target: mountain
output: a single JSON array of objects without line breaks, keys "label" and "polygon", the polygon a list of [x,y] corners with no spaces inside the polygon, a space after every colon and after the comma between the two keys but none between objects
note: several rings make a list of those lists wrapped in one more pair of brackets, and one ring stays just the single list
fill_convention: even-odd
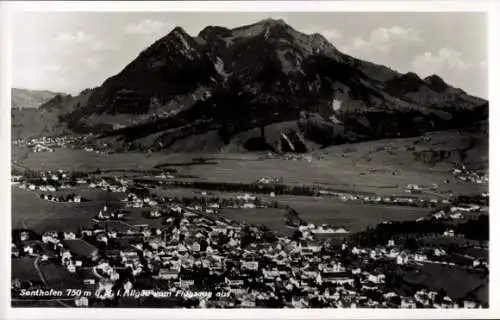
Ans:
[{"label": "mountain", "polygon": [[447,84],[436,74],[422,79],[414,73],[402,74],[383,66],[360,60],[340,52],[320,34],[305,34],[293,29],[282,20],[268,19],[246,26],[230,29],[214,26],[207,26],[194,38],[178,26],[142,52],[118,74],[107,79],[102,85],[79,96],[52,101],[40,109],[57,111],[58,124],[52,127],[54,133],[71,132],[93,132],[99,135],[98,141],[122,149],[164,149],[172,151],[269,150],[280,152],[305,152],[335,144],[382,138],[416,136],[431,131],[452,129],[469,126],[488,118],[488,102]]},{"label": "mountain", "polygon": [[58,93],[45,90],[30,90],[26,89],[12,88],[11,93],[11,102],[12,108],[37,108],[44,103],[48,101],[54,97],[60,93]]}]

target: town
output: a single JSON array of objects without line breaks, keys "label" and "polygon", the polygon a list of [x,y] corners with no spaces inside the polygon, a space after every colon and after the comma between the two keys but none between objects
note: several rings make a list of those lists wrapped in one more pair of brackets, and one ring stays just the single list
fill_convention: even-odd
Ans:
[{"label": "town", "polygon": [[[90,294],[56,298],[64,306],[90,307],[135,305],[149,307],[179,306],[208,308],[249,307],[306,307],[457,308],[486,308],[488,303],[473,296],[454,298],[454,292],[423,285],[411,285],[402,274],[419,273],[428,266],[439,268],[455,268],[484,278],[489,274],[488,258],[474,257],[463,251],[467,247],[435,243],[416,246],[415,234],[425,234],[425,238],[474,239],[470,230],[482,221],[480,215],[488,209],[488,194],[484,193],[473,197],[453,195],[434,199],[369,195],[324,190],[312,190],[312,196],[332,197],[341,201],[388,205],[419,206],[428,209],[429,214],[407,222],[385,221],[361,233],[351,233],[346,227],[309,223],[306,215],[280,203],[278,195],[294,189],[280,188],[283,180],[278,177],[257,178],[255,195],[247,192],[232,197],[213,197],[210,190],[202,190],[195,197],[173,197],[159,196],[150,190],[157,188],[171,188],[176,173],[164,172],[137,179],[126,177],[95,175],[60,170],[43,172],[26,171],[13,173],[12,182],[14,188],[37,194],[41,200],[79,205],[93,201],[74,190],[90,190],[121,195],[119,202],[106,204],[97,209],[87,225],[76,230],[54,229],[38,233],[28,228],[12,230],[12,261],[31,258],[37,270],[46,265],[59,266],[72,280],[72,286]],[[281,208],[290,233],[278,232],[267,227],[229,219],[220,214],[222,208],[252,209],[259,208]],[[20,297],[28,289],[48,289],[52,286],[40,270],[39,281],[12,279],[12,298]],[[144,210],[142,223],[130,223],[130,210]],[[419,186],[408,185],[408,193],[415,193]],[[69,189],[65,195],[51,195]]]}]

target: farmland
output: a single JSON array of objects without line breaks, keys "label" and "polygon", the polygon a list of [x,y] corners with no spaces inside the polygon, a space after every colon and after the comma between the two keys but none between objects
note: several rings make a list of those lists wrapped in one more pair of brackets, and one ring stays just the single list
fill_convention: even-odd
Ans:
[{"label": "farmland", "polygon": [[[343,227],[352,232],[356,232],[363,231],[368,226],[373,226],[385,220],[415,220],[422,216],[426,215],[427,209],[421,208],[378,206],[363,204],[344,203],[332,198],[318,198],[295,196],[280,196],[275,199],[282,204],[286,204],[298,212],[299,212],[302,219],[309,223],[320,224],[324,223],[338,227]],[[221,214],[228,218],[253,224],[263,224],[269,227],[284,232],[286,228],[283,217],[285,210],[266,208],[268,209],[226,209],[222,210]]]},{"label": "farmland", "polygon": [[266,209],[221,209],[221,215],[227,218],[238,221],[245,222],[250,224],[261,225],[265,225],[271,229],[273,229],[283,233],[288,232],[283,218],[284,214],[284,210],[276,209],[264,208]]},{"label": "farmland", "polygon": [[[486,191],[488,185],[474,185],[453,178],[450,173],[453,166],[449,163],[441,163],[433,167],[417,161],[404,152],[386,153],[384,145],[399,151],[415,142],[411,139],[392,139],[382,141],[359,143],[351,147],[336,146],[314,152],[308,160],[286,160],[282,157],[270,158],[263,154],[208,154],[120,153],[107,155],[73,149],[58,148],[53,152],[30,153],[17,159],[20,165],[37,170],[52,170],[61,169],[93,172],[98,169],[104,172],[99,176],[144,176],[140,170],[158,170],[163,167],[174,167],[179,174],[186,174],[196,177],[189,179],[209,182],[252,183],[263,176],[281,177],[285,185],[321,186],[349,192],[367,192],[382,195],[404,195],[404,189],[410,183],[424,186],[439,185],[435,191],[426,190],[418,196],[425,198],[442,198],[450,192],[475,193]],[[307,222],[318,224],[325,223],[346,227],[352,232],[360,231],[384,220],[414,220],[427,214],[426,209],[405,207],[371,205],[359,203],[344,203],[331,198],[322,199],[309,197],[280,195],[273,199],[298,211]],[[116,203],[122,195],[80,188],[57,193],[70,193],[76,191],[93,202],[82,204],[52,203],[38,199],[34,195],[18,190],[13,191],[13,226],[18,227],[24,223],[39,230],[61,226],[73,229],[90,222],[91,218],[104,203]],[[258,223],[264,223],[283,230],[282,214],[272,214],[268,215],[260,211],[236,210],[226,211],[227,214],[241,220]],[[152,191],[160,196],[175,197],[192,197],[200,190],[184,188],[157,188]],[[145,223],[141,212],[133,210],[129,224]],[[237,196],[239,192],[211,191],[212,196],[224,198]],[[191,163],[193,159],[201,156],[207,161],[203,164]],[[262,199],[271,200],[270,196],[262,195]]]},{"label": "farmland", "polygon": [[360,203],[347,203],[331,198],[317,198],[296,196],[292,197],[288,196],[281,196],[276,199],[281,203],[288,205],[295,210],[299,212],[304,220],[310,223],[318,224],[325,223],[340,227],[344,227],[353,232],[363,231],[368,226],[373,226],[385,220],[415,220],[422,216],[426,215],[429,209],[398,206],[394,206],[372,205]]},{"label": "farmland", "polygon": [[75,231],[80,227],[89,226],[93,224],[92,219],[98,211],[103,206],[104,202],[96,201],[84,203],[59,203],[46,201],[39,198],[37,194],[16,188],[12,188],[13,197],[12,202],[12,228],[28,228],[32,229],[36,232],[42,232],[50,230],[60,230]]},{"label": "farmland", "polygon": [[20,279],[27,280],[34,282],[41,282],[41,280],[36,269],[34,265],[35,259],[34,257],[22,257],[24,258],[11,259],[12,267],[12,279],[16,278]]},{"label": "farmland", "polygon": [[[267,158],[262,154],[188,154],[142,153],[129,152],[106,155],[78,150],[60,148],[51,153],[31,153],[17,161],[19,165],[38,170],[54,170],[58,169],[88,171],[112,169],[117,174],[128,175],[140,170],[157,170],[164,164],[187,163],[200,156],[210,160],[210,164],[201,164],[185,166],[174,166],[179,173],[192,176],[202,180],[216,182],[237,182],[250,183],[261,177],[268,176],[281,176],[286,185],[315,185],[361,192],[371,192],[383,195],[403,193],[405,186],[411,183],[426,186],[436,184],[440,187],[434,192],[424,192],[424,195],[435,197],[447,192],[474,193],[487,191],[487,185],[474,185],[453,179],[448,184],[443,181],[450,179],[453,167],[450,163],[431,166],[406,157],[404,151],[393,155],[380,150],[380,142],[371,142],[356,145],[355,151],[345,152],[345,147],[332,147],[315,156],[311,161],[297,160],[284,160],[280,157],[276,158]],[[403,143],[396,139],[391,139],[387,143]]]},{"label": "farmland", "polygon": [[[12,188],[13,197],[12,206],[13,210],[12,219],[12,228],[29,228],[37,232],[42,232],[50,230],[58,230],[75,231],[81,227],[88,227],[94,224],[92,219],[105,204],[112,207],[118,207],[122,204],[118,201],[123,198],[123,194],[114,193],[100,190],[90,189],[78,189],[78,192],[83,196],[91,200],[91,202],[75,203],[64,203],[52,202],[40,199],[36,193],[30,192],[16,188]],[[161,226],[161,219],[154,220],[145,218],[144,214],[148,209],[135,208],[127,209],[127,220],[123,227],[128,228],[127,225],[142,224],[147,223],[157,227]],[[77,190],[65,190],[64,193],[74,192]]]}]

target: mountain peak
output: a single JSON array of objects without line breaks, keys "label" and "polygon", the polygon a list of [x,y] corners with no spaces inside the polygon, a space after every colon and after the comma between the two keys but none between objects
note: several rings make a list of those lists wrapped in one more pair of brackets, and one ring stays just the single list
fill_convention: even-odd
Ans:
[{"label": "mountain peak", "polygon": [[[182,27],[177,27],[145,50],[120,73],[106,80],[103,85],[89,93],[89,98],[75,97],[74,108],[56,108],[70,114],[63,120],[70,130],[90,130],[123,137],[152,148],[170,148],[196,136],[210,134],[216,144],[224,144],[243,133],[242,144],[247,146],[249,130],[265,126],[280,126],[298,121],[301,110],[311,114],[311,118],[293,125],[295,135],[323,146],[361,139],[405,136],[450,127],[442,113],[427,112],[418,117],[421,108],[445,108],[456,120],[458,116],[468,123],[485,117],[485,108],[476,109],[483,101],[473,98],[458,90],[437,91],[437,84],[442,83],[436,75],[424,80],[414,73],[401,74],[381,66],[347,56],[339,51],[321,34],[308,34],[298,31],[281,19],[266,19],[233,29],[208,25],[195,37],[190,36]],[[271,129],[266,138],[291,144],[294,136],[291,132]],[[53,100],[53,104],[69,105],[61,96]],[[112,131],[116,125],[126,126],[122,131]],[[109,118],[101,114],[127,116]],[[151,120],[153,115],[162,115],[161,119]],[[332,111],[332,98],[337,101]],[[336,111],[341,103],[341,115]],[[129,124],[132,116],[135,124]],[[162,141],[159,147],[154,141]]]},{"label": "mountain peak", "polygon": [[429,76],[424,79],[424,82],[433,90],[437,92],[441,92],[445,91],[450,86],[446,84],[446,83],[442,78],[435,74]]},{"label": "mountain peak", "polygon": [[169,34],[176,35],[186,35],[190,36],[189,35],[181,26],[176,26],[174,29],[173,28]]},{"label": "mountain peak", "polygon": [[277,25],[288,26],[287,24],[284,20],[280,18],[276,19],[272,18],[266,18],[268,19],[264,19],[256,23],[256,25],[265,25],[272,26]]}]

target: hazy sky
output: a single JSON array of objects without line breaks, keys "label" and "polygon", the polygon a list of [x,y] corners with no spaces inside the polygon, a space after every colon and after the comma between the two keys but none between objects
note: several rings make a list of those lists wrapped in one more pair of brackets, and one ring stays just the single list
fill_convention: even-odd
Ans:
[{"label": "hazy sky", "polygon": [[403,13],[332,12],[328,13],[285,13],[179,13],[165,12],[143,13],[119,12],[115,13],[45,12],[13,13],[12,22],[12,83],[14,87],[60,91],[75,94],[86,88],[98,86],[107,78],[119,72],[143,50],[154,41],[166,34],[175,26],[181,26],[189,33],[194,36],[207,25],[234,27],[252,23],[270,17],[283,19],[297,30],[307,33],[320,32],[341,51],[359,58],[386,65],[401,72],[414,71],[422,77],[435,73],[443,77],[445,81],[470,93],[487,98],[487,16],[482,13],[447,13],[443,12],[425,13],[421,12]]}]

